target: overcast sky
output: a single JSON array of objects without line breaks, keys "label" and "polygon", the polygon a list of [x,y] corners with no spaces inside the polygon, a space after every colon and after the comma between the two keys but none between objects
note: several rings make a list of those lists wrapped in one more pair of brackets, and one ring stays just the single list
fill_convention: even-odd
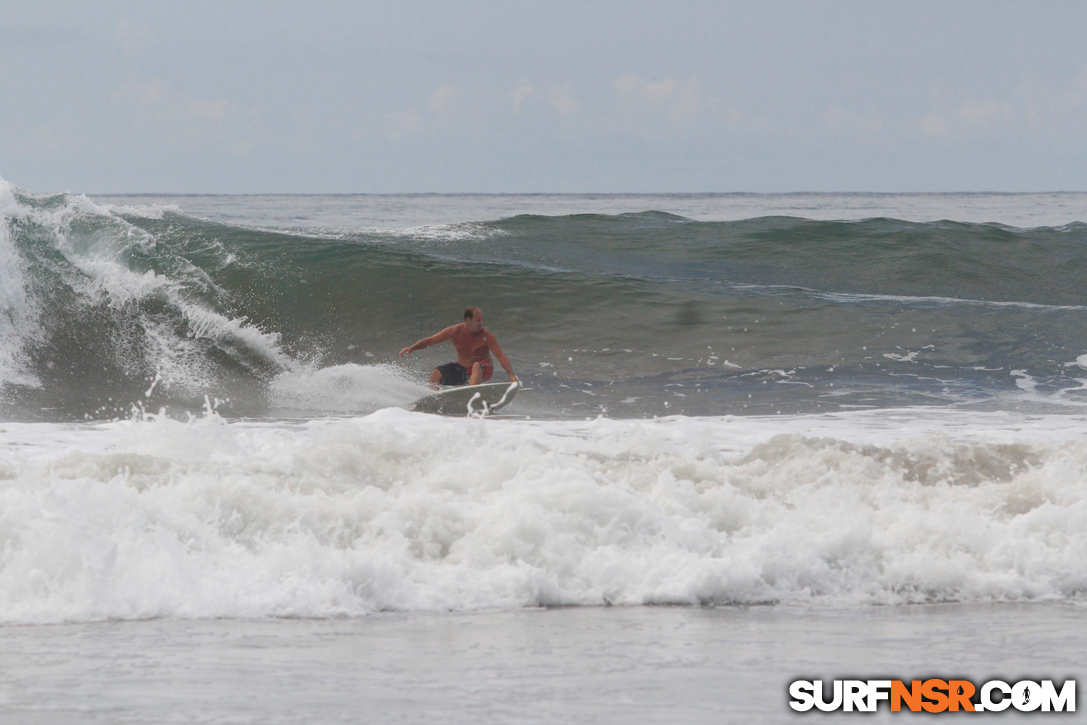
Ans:
[{"label": "overcast sky", "polygon": [[7,0],[0,11],[0,176],[24,190],[92,193],[407,192],[996,191],[1087,190],[1087,2],[909,1],[563,2],[478,1],[302,2],[63,2]]}]

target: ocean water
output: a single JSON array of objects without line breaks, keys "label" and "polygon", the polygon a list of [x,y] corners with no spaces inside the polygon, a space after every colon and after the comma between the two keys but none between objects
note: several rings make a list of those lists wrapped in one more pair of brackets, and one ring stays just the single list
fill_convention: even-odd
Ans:
[{"label": "ocean water", "polygon": [[[974,680],[1079,676],[1087,649],[1087,194],[526,195],[96,197],[29,194],[0,183],[0,639],[0,716],[11,722],[354,722],[364,712],[383,722],[458,721],[713,722],[791,719],[786,683],[800,677],[965,676]],[[399,349],[456,321],[466,304],[479,305],[525,386],[513,405],[486,419],[408,413],[432,367],[451,358],[438,347],[399,360]]]}]

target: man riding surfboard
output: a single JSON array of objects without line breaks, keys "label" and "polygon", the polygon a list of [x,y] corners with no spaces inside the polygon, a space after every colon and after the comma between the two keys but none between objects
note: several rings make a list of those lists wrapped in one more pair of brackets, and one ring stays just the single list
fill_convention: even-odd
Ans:
[{"label": "man riding surfboard", "polygon": [[513,371],[512,366],[493,335],[482,326],[483,314],[479,307],[471,306],[465,310],[463,323],[448,327],[401,350],[400,357],[445,341],[451,341],[457,353],[457,360],[437,367],[433,370],[430,379],[432,385],[477,385],[490,379],[493,373],[492,352],[508,374],[510,382],[519,382]]}]

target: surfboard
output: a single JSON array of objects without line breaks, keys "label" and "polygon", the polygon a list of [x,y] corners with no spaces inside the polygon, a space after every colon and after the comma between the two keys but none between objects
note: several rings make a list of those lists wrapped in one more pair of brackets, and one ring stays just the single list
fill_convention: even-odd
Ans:
[{"label": "surfboard", "polygon": [[487,414],[508,405],[515,396],[521,384],[505,382],[449,387],[419,399],[412,404],[410,410],[417,412],[434,413],[444,415],[458,415]]}]

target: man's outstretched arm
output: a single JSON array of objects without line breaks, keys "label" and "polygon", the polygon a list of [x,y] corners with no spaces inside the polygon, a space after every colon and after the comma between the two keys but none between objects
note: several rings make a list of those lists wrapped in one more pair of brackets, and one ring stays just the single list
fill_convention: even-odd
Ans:
[{"label": "man's outstretched arm", "polygon": [[410,346],[402,349],[399,354],[401,358],[408,354],[451,339],[455,326],[450,326],[432,336],[422,339]]}]

